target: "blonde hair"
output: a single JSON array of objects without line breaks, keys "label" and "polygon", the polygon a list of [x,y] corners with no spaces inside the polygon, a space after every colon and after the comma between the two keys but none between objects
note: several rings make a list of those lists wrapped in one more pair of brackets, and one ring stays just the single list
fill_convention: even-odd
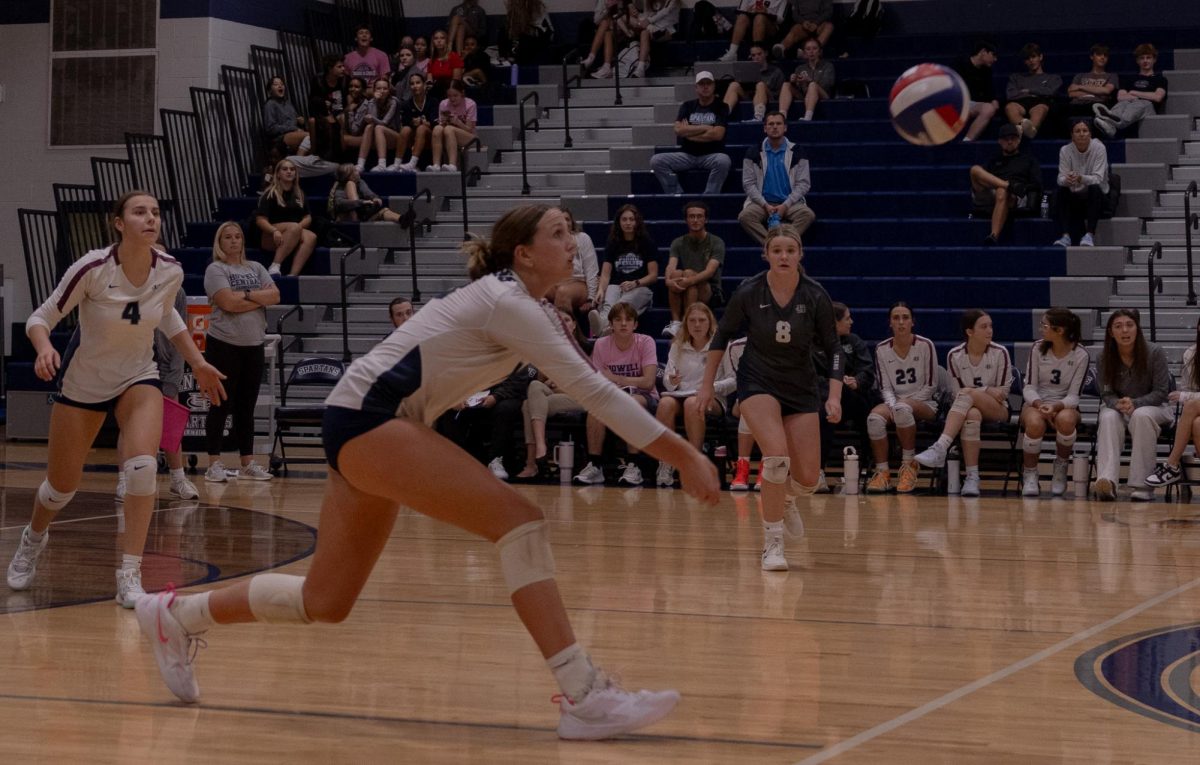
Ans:
[{"label": "blonde hair", "polygon": [[490,239],[474,236],[462,245],[462,250],[468,259],[468,275],[472,281],[492,273],[511,268],[513,264],[515,250],[518,246],[530,244],[542,219],[552,208],[547,205],[522,205],[509,210],[493,225]]},{"label": "blonde hair", "polygon": [[[223,232],[228,228],[235,228],[240,232],[242,227],[237,222],[231,221],[226,221],[219,226],[214,237],[212,252],[214,262],[229,263],[228,254],[224,252],[220,242]],[[245,236],[243,231],[243,249],[241,255],[241,262],[245,262]]]},{"label": "blonde hair", "polygon": [[774,238],[785,237],[793,239],[801,249],[801,253],[803,253],[803,246],[800,232],[792,224],[781,224],[768,231],[763,244],[763,252],[765,256],[771,242]]},{"label": "blonde hair", "polygon": [[[271,180],[262,196],[273,196],[280,206],[287,206],[288,202],[284,197],[285,192],[279,184],[279,171],[285,162],[296,170],[295,164],[285,158],[278,161],[272,171]],[[291,197],[302,207],[305,203],[305,197],[297,176],[290,192]]]},{"label": "blonde hair", "polygon": [[704,313],[708,321],[708,327],[705,342],[710,341],[715,334],[716,326],[715,317],[709,306],[702,302],[697,301],[689,305],[682,318],[682,328],[676,334],[672,344],[682,348],[691,344],[691,337],[687,327],[688,317],[694,312]]}]

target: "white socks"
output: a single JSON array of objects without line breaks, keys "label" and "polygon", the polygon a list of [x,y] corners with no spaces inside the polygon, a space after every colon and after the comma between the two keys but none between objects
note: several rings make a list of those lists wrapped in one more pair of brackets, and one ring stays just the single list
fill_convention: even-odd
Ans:
[{"label": "white socks", "polygon": [[171,481],[175,483],[185,480],[185,472],[184,468],[180,468],[176,469],[172,468],[174,469],[170,469],[170,473]]},{"label": "white socks", "polygon": [[915,450],[909,449],[902,449],[902,462],[912,462],[915,458]]},{"label": "white socks", "polygon": [[595,670],[588,656],[578,644],[574,643],[548,659],[547,664],[553,673],[562,692],[573,702],[577,702],[584,698],[594,682]]},{"label": "white socks", "polygon": [[121,570],[139,570],[143,556],[135,555],[123,554],[122,559]]},{"label": "white socks", "polygon": [[170,609],[188,634],[195,634],[202,633],[215,624],[209,609],[209,599],[211,592],[177,597]]},{"label": "white socks", "polygon": [[26,530],[28,538],[31,542],[37,543],[41,541],[46,532],[38,533],[32,529],[31,525],[27,525]]},{"label": "white socks", "polygon": [[953,442],[953,440],[949,435],[943,434],[938,438],[936,443],[946,449],[949,449]]},{"label": "white socks", "polygon": [[814,114],[814,112],[810,110],[806,110],[803,120],[808,121],[812,121]]},{"label": "white socks", "polygon": [[769,522],[764,520],[763,525],[764,537],[767,539],[778,538],[782,536],[784,532],[784,523],[782,520],[775,522]]}]

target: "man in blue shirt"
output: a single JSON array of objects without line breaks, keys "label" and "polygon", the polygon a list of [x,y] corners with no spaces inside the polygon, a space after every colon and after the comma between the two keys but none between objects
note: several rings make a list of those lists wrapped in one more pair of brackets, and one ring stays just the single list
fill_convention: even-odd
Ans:
[{"label": "man in blue shirt", "polygon": [[747,199],[738,219],[744,230],[761,245],[765,240],[768,228],[783,222],[791,223],[802,235],[815,219],[815,215],[806,203],[805,197],[811,186],[809,163],[801,148],[786,138],[786,121],[782,112],[775,111],[765,114],[764,130],[766,137],[761,144],[748,150],[743,161],[742,183]]}]

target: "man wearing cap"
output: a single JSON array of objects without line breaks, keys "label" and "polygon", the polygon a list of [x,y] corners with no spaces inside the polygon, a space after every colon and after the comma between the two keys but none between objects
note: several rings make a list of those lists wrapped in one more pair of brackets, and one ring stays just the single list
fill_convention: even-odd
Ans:
[{"label": "man wearing cap", "polygon": [[696,99],[684,102],[679,109],[674,127],[681,151],[655,154],[651,159],[650,166],[665,193],[678,195],[682,193],[677,174],[684,170],[703,169],[709,173],[704,194],[719,194],[732,162],[725,153],[725,136],[729,113],[728,106],[715,98],[714,76],[708,71],[700,71],[695,78]]},{"label": "man wearing cap", "polygon": [[1014,124],[1003,124],[999,130],[999,143],[1001,152],[990,160],[986,166],[975,165],[970,170],[973,204],[975,208],[992,207],[991,230],[983,243],[986,247],[996,245],[1009,215],[1009,211],[1019,204],[1028,209],[1040,203],[1041,191],[1041,169],[1036,159],[1030,152],[1021,150],[1021,132]]}]

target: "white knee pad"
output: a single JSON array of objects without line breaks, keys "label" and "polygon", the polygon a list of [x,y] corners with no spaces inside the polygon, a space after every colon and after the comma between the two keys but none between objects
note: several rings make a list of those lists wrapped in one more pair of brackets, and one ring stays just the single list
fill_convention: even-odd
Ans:
[{"label": "white knee pad", "polygon": [[251,579],[249,590],[249,608],[258,621],[266,623],[311,623],[305,610],[302,591],[305,577],[273,573],[257,575]]},{"label": "white knee pad", "polygon": [[529,585],[554,578],[555,572],[555,564],[543,519],[523,524],[511,530],[496,542],[499,552],[502,571],[506,583],[511,594]]},{"label": "white knee pad", "polygon": [[817,484],[809,485],[805,485],[798,482],[793,478],[790,483],[789,493],[793,496],[807,496],[815,494],[817,488]]},{"label": "white knee pad", "polygon": [[893,407],[893,414],[895,423],[898,428],[906,428],[915,427],[916,421],[911,406],[905,403],[901,403]]},{"label": "white knee pad", "polygon": [[764,456],[760,466],[760,475],[763,480],[775,484],[783,484],[788,480],[790,469],[790,458],[785,456]]},{"label": "white knee pad", "polygon": [[964,422],[961,432],[961,440],[965,441],[974,442],[980,441],[981,429],[981,422],[978,420],[970,420]]},{"label": "white knee pad", "polygon": [[1068,434],[1057,433],[1055,439],[1057,444],[1066,447],[1071,447],[1075,444],[1077,437],[1077,431],[1073,431]]},{"label": "white knee pad", "polygon": [[886,439],[887,433],[887,420],[882,416],[875,413],[870,413],[866,419],[866,425],[869,439],[875,441]]},{"label": "white knee pad", "polygon": [[1043,442],[1043,439],[1039,438],[1035,439],[1025,435],[1023,438],[1022,451],[1028,454],[1040,454]]},{"label": "white knee pad", "polygon": [[123,467],[126,483],[126,494],[133,496],[154,496],[157,492],[157,462],[153,457],[146,455],[139,455],[125,461]]},{"label": "white knee pad", "polygon": [[738,433],[742,435],[752,435],[752,432],[745,418],[746,417],[739,417],[738,428]]},{"label": "white knee pad", "polygon": [[45,508],[49,510],[56,511],[60,510],[71,501],[76,492],[60,492],[56,490],[49,484],[48,480],[44,480],[37,490],[37,498],[40,504]]},{"label": "white knee pad", "polygon": [[950,412],[956,412],[965,416],[973,405],[973,398],[968,391],[964,390],[957,394],[950,408]]}]

